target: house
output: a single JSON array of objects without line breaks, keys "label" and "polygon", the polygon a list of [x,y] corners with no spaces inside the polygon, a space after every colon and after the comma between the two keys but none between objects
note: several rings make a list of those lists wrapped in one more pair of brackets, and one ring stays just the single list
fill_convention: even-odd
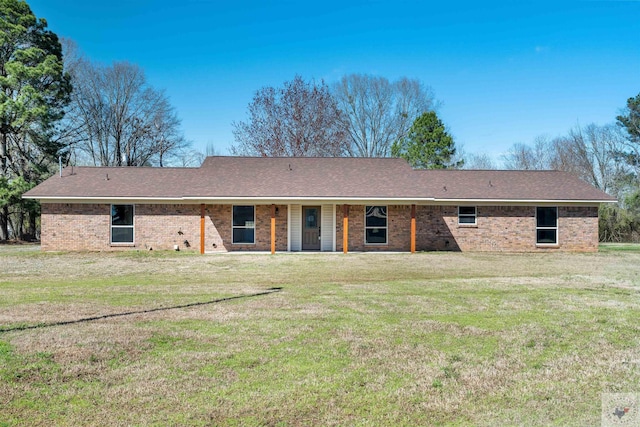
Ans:
[{"label": "house", "polygon": [[23,198],[39,200],[42,205],[41,228],[42,249],[103,251],[130,248],[143,249],[185,249],[206,252],[233,251],[403,251],[408,252],[438,250],[467,251],[596,251],[598,247],[598,206],[616,199],[567,173],[554,171],[413,170],[404,159],[384,158],[278,158],[208,157],[200,168],[69,167],[26,193]]}]

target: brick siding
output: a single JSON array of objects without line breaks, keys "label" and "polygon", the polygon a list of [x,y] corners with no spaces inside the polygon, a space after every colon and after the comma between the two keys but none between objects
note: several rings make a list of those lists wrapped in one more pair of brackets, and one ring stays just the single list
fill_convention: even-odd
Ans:
[{"label": "brick siding", "polygon": [[[416,206],[416,251],[488,251],[529,252],[543,250],[558,250],[588,252],[598,250],[598,207],[558,207],[558,246],[536,246],[536,233],[535,206],[477,206],[476,225],[458,225],[458,206]],[[364,245],[364,206],[350,205],[349,210],[349,222],[348,251],[406,251],[410,250],[410,226],[411,210],[410,206],[388,206],[388,243],[384,245]],[[336,251],[343,251],[343,206],[336,206]]]},{"label": "brick siding", "polygon": [[47,251],[67,250],[74,251],[92,251],[109,249],[110,231],[110,204],[77,204],[43,203],[41,210],[41,249]]},{"label": "brick siding", "polygon": [[[361,205],[349,205],[349,219],[348,226],[349,230],[348,241],[348,251],[410,251],[410,206],[397,206],[391,205],[387,206],[387,244],[375,244],[373,245],[365,244],[365,206]],[[336,251],[342,252],[344,247],[343,242],[343,221],[344,215],[343,204],[336,206]]]},{"label": "brick siding", "polygon": [[[205,252],[242,251],[270,251],[271,247],[271,205],[255,205],[255,244],[232,244],[232,205],[207,205],[205,216]],[[287,205],[276,205],[276,251],[287,251]]]},{"label": "brick siding", "polygon": [[558,230],[560,246],[563,250],[581,252],[594,252],[598,250],[599,237],[598,232],[598,207],[559,207],[559,232]]},{"label": "brick siding", "polygon": [[142,249],[166,250],[173,249],[175,244],[182,250],[199,250],[200,236],[200,205],[186,204],[171,205],[167,204],[136,204],[135,209],[135,247]]},{"label": "brick siding", "polygon": [[530,251],[536,249],[535,240],[535,206],[478,206],[476,210],[476,225],[458,225],[458,206],[418,206],[416,217],[417,228],[416,235],[416,250],[504,251]]},{"label": "brick siding", "polygon": [[177,244],[181,250],[199,250],[200,224],[199,226],[200,206],[190,204],[168,205],[135,204],[134,229],[134,244],[110,244],[110,232],[111,204],[55,204],[43,203],[41,221],[42,250],[96,251],[119,250],[129,248],[165,250],[172,249]]},{"label": "brick siding", "polygon": [[[458,225],[457,206],[416,206],[416,250],[421,251],[440,250],[463,251],[502,251],[525,252],[545,250],[582,251],[598,251],[598,207],[558,207],[558,245],[542,247],[535,243],[535,206],[477,206],[477,225]],[[181,250],[200,251],[200,204],[137,204],[135,210],[135,245],[111,245],[110,240],[110,204],[76,204],[42,203],[42,249],[46,251],[57,250],[103,251],[135,248],[144,250],[155,249],[172,249],[177,244]],[[269,251],[271,243],[270,227],[271,205],[256,205],[255,244],[233,244],[231,240],[232,232],[232,205],[205,205],[205,251]],[[365,207],[361,205],[349,205],[349,251],[410,251],[410,227],[411,207],[406,205],[388,205],[387,210],[387,245],[366,245],[364,239]],[[287,205],[277,205],[276,222],[276,251],[287,251]],[[343,205],[336,205],[336,251],[343,251]]]},{"label": "brick siding", "polygon": [[476,225],[458,225],[458,206],[417,206],[416,219],[416,250],[491,251],[527,252],[543,250],[584,251],[598,251],[598,207],[558,207],[558,246],[536,246],[536,206],[477,206]]}]

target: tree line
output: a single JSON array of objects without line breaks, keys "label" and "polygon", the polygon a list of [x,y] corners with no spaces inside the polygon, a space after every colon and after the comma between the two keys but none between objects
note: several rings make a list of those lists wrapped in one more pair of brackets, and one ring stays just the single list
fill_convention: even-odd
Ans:
[{"label": "tree line", "polygon": [[433,168],[460,167],[464,161],[455,158],[456,150],[454,141],[435,111],[437,104],[431,88],[425,86],[418,80],[404,77],[392,82],[383,77],[358,74],[349,74],[330,87],[325,82],[305,81],[300,75],[284,83],[282,87],[264,87],[257,91],[248,107],[248,120],[233,123],[235,144],[230,148],[233,155],[266,156],[302,156],[405,157],[414,167]]},{"label": "tree line", "polygon": [[549,169],[568,171],[618,199],[618,204],[602,204],[599,214],[600,240],[608,242],[640,242],[640,94],[628,99],[620,114],[615,118],[615,122],[603,125],[589,124],[585,126],[577,126],[564,135],[553,138],[540,136],[531,144],[515,144],[502,158],[505,168],[521,170]]},{"label": "tree line", "polygon": [[0,0],[0,241],[11,239],[31,239],[36,238],[40,208],[37,202],[21,199],[22,194],[53,174],[59,162],[100,166],[163,166],[174,163],[190,149],[182,133],[178,116],[165,94],[149,85],[142,69],[127,62],[115,62],[110,65],[98,64],[84,57],[70,40],[61,42],[56,34],[47,29],[47,22],[35,16],[26,2],[18,0]]},{"label": "tree line", "polygon": [[[142,68],[127,62],[117,62],[107,65],[97,63],[85,57],[72,41],[60,39],[48,29],[45,20],[36,18],[26,3],[20,0],[0,0],[0,240],[36,238],[40,209],[38,202],[21,199],[21,195],[54,173],[60,160],[65,164],[132,167],[197,166],[206,155],[217,154],[212,145],[203,153],[193,149],[182,133],[180,119],[165,93],[149,85]],[[269,156],[306,156],[403,157],[415,168],[497,168],[494,160],[486,155],[463,152],[437,114],[439,104],[432,89],[418,80],[405,77],[392,81],[384,77],[350,73],[330,86],[323,81],[306,81],[298,75],[280,87],[266,86],[256,91],[248,106],[246,120],[232,122],[234,142],[230,149],[232,155]],[[568,171],[620,199],[619,205],[602,207],[600,213],[601,239],[609,241],[638,240],[640,231],[640,95],[627,101],[626,107],[614,123],[603,126],[593,124],[572,129],[567,135],[554,138],[539,137],[531,145],[516,144],[500,159],[506,169],[555,169]]]}]

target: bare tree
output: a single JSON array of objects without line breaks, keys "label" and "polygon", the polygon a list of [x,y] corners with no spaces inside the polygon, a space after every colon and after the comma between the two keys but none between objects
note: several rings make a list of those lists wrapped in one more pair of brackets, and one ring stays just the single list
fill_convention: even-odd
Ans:
[{"label": "bare tree", "polygon": [[384,157],[389,155],[391,146],[394,142],[403,139],[414,122],[422,113],[434,110],[435,104],[433,93],[430,88],[422,85],[418,80],[405,78],[392,82],[383,77],[377,77],[366,75],[352,74],[342,78],[332,89],[340,107],[345,114],[350,139],[348,147],[348,155],[358,157]]},{"label": "bare tree", "polygon": [[210,142],[207,143],[205,151],[205,155],[208,156],[221,156],[222,154],[220,150],[216,147],[215,143],[214,143],[210,141]]},{"label": "bare tree", "polygon": [[340,156],[343,152],[347,136],[342,114],[328,88],[322,80],[319,84],[306,82],[298,75],[293,80],[285,83],[282,88],[265,87],[257,91],[249,107],[249,120],[245,122],[236,122],[232,124],[234,128],[233,133],[237,144],[230,149],[234,155],[282,156]]},{"label": "bare tree", "polygon": [[552,165],[551,142],[547,136],[538,136],[535,140],[533,146],[525,145],[527,144],[517,143],[512,146],[508,153],[502,156],[503,163],[506,169],[517,170],[543,170],[552,169]]},{"label": "bare tree", "polygon": [[190,145],[183,135],[181,129],[181,123],[173,108],[169,103],[167,98],[163,96],[157,107],[152,119],[150,136],[155,139],[155,148],[158,154],[154,156],[157,160],[157,165],[161,167],[170,165],[181,149],[189,147]]},{"label": "bare tree", "polygon": [[488,154],[484,153],[474,153],[466,156],[464,164],[464,169],[487,170],[493,170],[497,169],[497,166],[493,159]]},{"label": "bare tree", "polygon": [[81,57],[75,57],[71,71],[74,90],[66,121],[66,138],[86,159],[88,163],[101,166],[163,166],[188,145],[180,130],[180,121],[165,94],[151,87],[147,82],[143,70],[137,66],[126,62],[117,62],[108,67],[94,64]]},{"label": "bare tree", "polygon": [[625,140],[618,127],[612,124],[601,126],[590,124],[583,128],[577,127],[569,131],[568,136],[557,138],[553,141],[553,148],[554,157],[552,163],[554,169],[569,171],[574,173],[601,190],[617,195],[623,182],[630,172],[628,165],[619,161],[618,156],[625,146]]},{"label": "bare tree", "polygon": [[208,156],[220,156],[222,155],[221,151],[217,148],[213,142],[208,142],[204,150],[187,147],[180,150],[176,156],[172,165],[180,167],[199,167]]},{"label": "bare tree", "polygon": [[631,171],[628,165],[624,162],[619,161],[619,154],[625,146],[625,139],[619,127],[611,124],[603,126],[591,124],[584,127],[577,126],[569,131],[567,135],[550,139],[545,136],[537,137],[532,146],[521,144],[515,144],[503,159],[506,169],[537,170],[551,169],[567,171],[575,174],[587,182],[604,191],[617,195],[626,182]]},{"label": "bare tree", "polygon": [[202,151],[195,149],[189,148],[185,148],[180,150],[174,157],[171,165],[177,167],[199,167],[203,162],[206,156]]}]

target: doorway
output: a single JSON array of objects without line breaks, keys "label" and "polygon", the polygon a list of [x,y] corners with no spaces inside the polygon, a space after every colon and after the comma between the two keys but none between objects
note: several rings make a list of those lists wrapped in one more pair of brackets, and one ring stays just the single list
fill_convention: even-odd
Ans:
[{"label": "doorway", "polygon": [[321,246],[320,241],[320,235],[321,231],[320,226],[320,214],[321,210],[319,206],[304,206],[302,214],[302,250],[320,250]]}]

